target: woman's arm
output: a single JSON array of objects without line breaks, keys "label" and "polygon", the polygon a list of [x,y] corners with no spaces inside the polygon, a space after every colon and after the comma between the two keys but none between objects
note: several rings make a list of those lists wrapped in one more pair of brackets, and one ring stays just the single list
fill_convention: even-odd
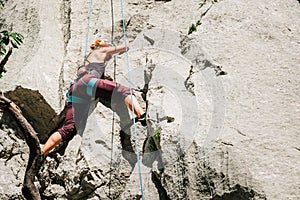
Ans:
[{"label": "woman's arm", "polygon": [[127,50],[124,44],[122,45],[110,47],[106,47],[104,51],[109,55],[113,55],[113,54],[126,52],[129,48],[127,45]]},{"label": "woman's arm", "polygon": [[[110,47],[102,47],[91,52],[92,53],[88,55],[86,60],[89,62],[105,62],[109,60],[112,56],[113,54],[126,52],[126,48],[124,44],[122,45],[121,45]],[[127,51],[129,49],[128,45],[127,47]]]}]

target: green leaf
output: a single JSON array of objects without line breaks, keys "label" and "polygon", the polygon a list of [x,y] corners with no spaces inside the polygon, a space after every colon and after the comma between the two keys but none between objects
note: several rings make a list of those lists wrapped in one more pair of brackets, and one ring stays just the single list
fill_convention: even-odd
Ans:
[{"label": "green leaf", "polygon": [[188,34],[190,34],[197,30],[197,26],[196,28],[195,24],[192,24],[189,29]]},{"label": "green leaf", "polygon": [[14,48],[18,48],[18,44],[14,41],[12,39],[11,43]]},{"label": "green leaf", "polygon": [[15,33],[17,34],[17,38],[20,38],[18,39],[23,40],[24,38],[25,37],[21,34],[19,33]]},{"label": "green leaf", "polygon": [[4,77],[2,76],[4,75],[0,74],[0,78]]},{"label": "green leaf", "polygon": [[6,45],[10,44],[9,43],[9,38],[6,37],[2,39],[3,43]]},{"label": "green leaf", "polygon": [[15,39],[16,39],[17,36],[16,33],[11,33],[10,36]]},{"label": "green leaf", "polygon": [[15,33],[15,36],[13,38],[18,44],[19,45],[24,42],[23,41],[24,38],[21,34]]},{"label": "green leaf", "polygon": [[[22,43],[17,40],[14,40],[14,43],[15,41],[17,45],[20,45]],[[12,40],[11,42],[13,42]]]},{"label": "green leaf", "polygon": [[3,55],[7,54],[6,53],[6,49],[5,48],[1,48],[0,50],[0,54]]},{"label": "green leaf", "polygon": [[198,26],[202,24],[202,23],[199,19],[196,24],[196,26]]},{"label": "green leaf", "polygon": [[155,139],[160,139],[161,127],[159,126],[155,131],[153,135]]},{"label": "green leaf", "polygon": [[21,40],[17,38],[17,39],[14,40],[19,44],[23,43],[23,40]]},{"label": "green leaf", "polygon": [[10,33],[6,30],[2,31],[0,33],[4,35],[4,36],[8,36],[9,34]]}]

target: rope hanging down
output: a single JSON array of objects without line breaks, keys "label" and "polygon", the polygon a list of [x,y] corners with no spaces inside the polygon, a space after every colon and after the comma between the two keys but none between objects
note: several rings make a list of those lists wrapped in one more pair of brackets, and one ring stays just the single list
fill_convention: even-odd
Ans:
[{"label": "rope hanging down", "polygon": [[[134,128],[135,142],[137,158],[138,166],[139,181],[140,185],[140,190],[142,195],[142,199],[144,200],[144,196],[142,184],[141,168],[139,154],[139,142],[137,134],[136,125],[134,114],[134,105],[132,97],[133,93],[132,92],[132,88],[130,76],[130,67],[129,62],[128,51],[126,51],[126,60],[128,71],[128,80],[130,84],[130,93],[132,104],[132,115]],[[120,0],[120,4],[122,17],[123,33],[124,37],[125,48],[127,49],[126,27],[125,26],[124,13],[123,4],[122,0]]]},{"label": "rope hanging down", "polygon": [[[113,155],[113,150],[114,140],[115,122],[115,113],[113,110],[112,117],[111,140],[111,151],[110,168],[109,186],[109,198],[111,195],[111,189],[112,177],[112,173]],[[113,4],[113,0],[111,0],[111,23],[112,27],[111,32],[111,43],[114,47],[114,15]],[[114,54],[113,58],[114,62],[113,79],[116,83],[116,57]]]},{"label": "rope hanging down", "polygon": [[86,36],[86,42],[85,51],[84,58],[86,58],[88,49],[88,41],[89,37],[90,25],[90,21],[92,13],[92,10],[93,4],[92,0],[90,0],[90,7],[88,19],[88,26]]}]

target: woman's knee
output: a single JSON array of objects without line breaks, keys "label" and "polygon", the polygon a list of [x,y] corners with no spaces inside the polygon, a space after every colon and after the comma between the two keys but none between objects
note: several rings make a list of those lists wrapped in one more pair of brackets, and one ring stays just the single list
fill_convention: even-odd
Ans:
[{"label": "woman's knee", "polygon": [[56,132],[52,134],[50,138],[52,141],[52,142],[57,143],[62,141],[62,135],[58,132]]}]

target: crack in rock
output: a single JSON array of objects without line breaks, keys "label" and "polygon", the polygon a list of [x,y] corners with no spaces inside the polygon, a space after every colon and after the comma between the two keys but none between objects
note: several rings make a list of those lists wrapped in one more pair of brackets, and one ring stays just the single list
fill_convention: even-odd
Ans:
[{"label": "crack in rock", "polygon": [[192,62],[194,73],[200,71],[204,70],[208,68],[212,68],[215,72],[216,77],[217,76],[221,75],[225,75],[227,74],[226,72],[222,70],[222,66],[221,66],[212,62],[204,52],[199,46],[193,37],[185,36],[183,36],[181,41],[180,44],[181,54],[187,58]]},{"label": "crack in rock", "polygon": [[190,69],[188,77],[185,79],[184,84],[187,90],[188,91],[195,96],[194,87],[195,86],[193,81],[192,80],[192,75],[194,74],[193,67],[192,65],[190,68]]}]

